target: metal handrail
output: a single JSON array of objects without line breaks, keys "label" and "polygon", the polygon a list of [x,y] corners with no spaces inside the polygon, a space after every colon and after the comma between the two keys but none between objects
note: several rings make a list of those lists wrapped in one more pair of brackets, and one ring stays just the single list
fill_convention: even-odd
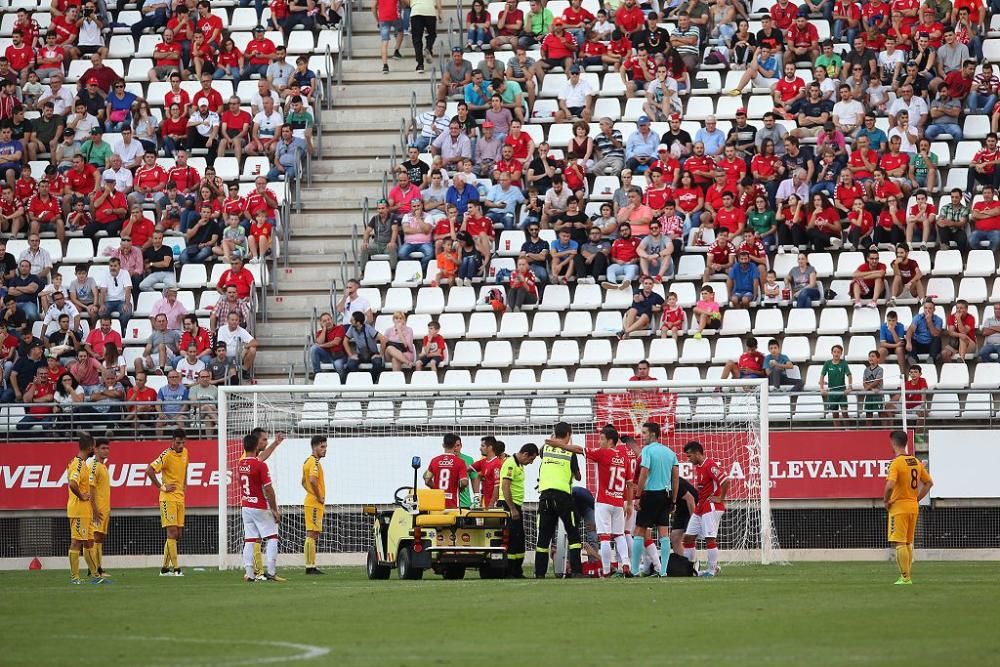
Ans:
[{"label": "metal handrail", "polygon": [[457,0],[456,5],[456,10],[457,22],[460,33],[460,35],[465,32],[465,20],[463,4],[462,0]]},{"label": "metal handrail", "polygon": [[325,51],[324,57],[325,73],[324,82],[325,90],[324,101],[326,105],[327,109],[332,109],[334,92],[333,78],[335,65],[331,48],[327,45]]},{"label": "metal handrail", "polygon": [[342,22],[344,34],[346,34],[347,54],[348,59],[353,59],[353,4],[352,0],[348,0],[345,4],[345,14],[344,21]]},{"label": "metal handrail", "polygon": [[291,203],[289,195],[289,187],[287,181],[284,182],[285,194],[284,200],[282,204],[282,223],[283,259],[283,264],[286,269],[289,263],[289,253],[291,218]]},{"label": "metal handrail", "polygon": [[336,313],[336,304],[337,282],[336,278],[330,280],[329,301],[329,305],[331,312]]},{"label": "metal handrail", "polygon": [[388,196],[388,171],[383,171],[382,184],[382,198],[387,200]]},{"label": "metal handrail", "polygon": [[449,17],[448,21],[447,36],[447,42],[448,46],[447,51],[449,54],[454,45],[453,33],[454,27],[454,17]]},{"label": "metal handrail", "polygon": [[354,271],[356,275],[360,273],[360,264],[358,248],[359,233],[358,226],[356,223],[351,225],[351,248]]},{"label": "metal handrail", "polygon": [[[303,364],[305,371],[305,380],[308,382],[310,372],[316,373],[316,371],[310,367],[311,363],[309,352],[314,341],[312,337],[306,334],[305,339],[305,343],[303,347]],[[315,331],[316,329],[315,325],[311,326],[311,331]],[[314,310],[314,317],[315,315],[315,308]]]},{"label": "metal handrail", "polygon": [[[312,164],[312,157],[308,150],[304,151],[304,164],[302,165],[308,186],[312,187],[313,183]],[[302,179],[302,174],[300,174],[299,179]]]},{"label": "metal handrail", "polygon": [[397,155],[397,146],[393,143],[390,148],[390,168],[394,173],[399,161],[399,155]]},{"label": "metal handrail", "polygon": [[437,94],[438,72],[438,68],[437,64],[433,64],[431,68],[431,75],[429,79],[430,89],[430,102],[431,106],[435,103]]},{"label": "metal handrail", "polygon": [[399,143],[401,151],[405,154],[406,149],[407,145],[406,136],[406,128],[407,124],[405,119],[401,118],[400,120],[399,139]]}]

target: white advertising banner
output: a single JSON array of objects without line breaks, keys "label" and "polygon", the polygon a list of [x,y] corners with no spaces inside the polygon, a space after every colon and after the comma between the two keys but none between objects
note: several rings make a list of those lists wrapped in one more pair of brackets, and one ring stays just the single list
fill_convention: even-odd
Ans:
[{"label": "white advertising banner", "polygon": [[932,498],[952,499],[975,498],[1000,498],[1000,483],[995,472],[1000,469],[1000,432],[993,430],[929,430],[929,471],[934,481],[930,494]]}]

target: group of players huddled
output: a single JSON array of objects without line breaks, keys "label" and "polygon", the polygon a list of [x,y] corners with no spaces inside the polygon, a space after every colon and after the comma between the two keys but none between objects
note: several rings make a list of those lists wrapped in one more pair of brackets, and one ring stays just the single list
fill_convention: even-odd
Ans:
[{"label": "group of players huddled", "polygon": [[[640,441],[620,434],[611,424],[600,429],[596,448],[574,444],[570,425],[560,421],[541,447],[529,442],[509,456],[504,443],[491,436],[481,437],[479,461],[463,453],[461,437],[450,432],[443,437],[443,453],[432,458],[423,477],[426,486],[443,490],[446,508],[499,507],[509,512],[508,578],[523,578],[525,469],[539,459],[535,578],[545,578],[557,523],[562,521],[567,537],[568,577],[583,576],[581,527],[583,520],[574,499],[582,473],[577,454],[594,463],[597,473],[593,512],[601,564],[599,575],[629,578],[639,574],[688,576],[697,573],[695,553],[698,538],[704,541],[708,563],[701,576],[719,575],[717,536],[730,483],[722,465],[707,456],[701,443],[692,439],[681,448],[692,468],[691,481],[680,477],[677,454],[660,442],[660,426],[652,421],[642,425]],[[70,535],[69,560],[72,584],[81,584],[79,557],[84,555],[92,584],[109,583],[108,574],[102,567],[103,543],[108,531],[111,508],[111,491],[108,467],[110,441],[81,433],[78,453],[67,466]],[[285,581],[276,571],[281,514],[266,461],[285,437],[279,432],[269,444],[266,431],[256,428],[243,438],[244,453],[235,466],[244,532],[244,581]],[[888,540],[895,546],[900,575],[897,584],[910,584],[918,500],[927,495],[933,483],[922,463],[907,452],[907,434],[896,430],[889,436],[895,456],[888,472],[884,501],[889,514]],[[181,576],[177,546],[184,528],[184,497],[188,465],[185,430],[174,429],[170,446],[146,467],[146,476],[158,490],[161,525],[167,533],[160,576]],[[318,435],[311,438],[311,453],[302,467],[306,537],[303,546],[307,576],[324,574],[316,566],[316,545],[322,531],[325,506],[325,485],[322,461],[327,452],[327,438]]]},{"label": "group of players huddled", "polygon": [[[491,435],[480,438],[480,460],[475,461],[461,452],[462,440],[455,434],[444,435],[444,453],[432,458],[423,478],[427,486],[444,490],[446,508],[454,509],[471,506],[500,507],[509,512],[508,578],[523,578],[524,545],[524,468],[539,459],[537,529],[534,576],[541,579],[547,574],[552,541],[559,521],[563,523],[568,543],[568,576],[583,576],[581,528],[585,520],[575,499],[585,487],[574,487],[583,477],[577,454],[594,463],[597,471],[593,515],[599,546],[601,576],[631,577],[639,573],[664,575],[671,574],[694,573],[696,540],[703,539],[709,564],[700,574],[711,577],[719,573],[717,536],[729,483],[725,470],[707,455],[699,441],[688,441],[682,451],[693,467],[691,482],[679,477],[678,457],[660,441],[660,426],[650,421],[642,426],[641,440],[619,434],[611,424],[600,429],[596,448],[573,444],[570,424],[559,422],[541,447],[533,443],[524,444],[515,454],[507,455],[505,444]],[[465,505],[462,494],[471,488],[473,495]]]}]

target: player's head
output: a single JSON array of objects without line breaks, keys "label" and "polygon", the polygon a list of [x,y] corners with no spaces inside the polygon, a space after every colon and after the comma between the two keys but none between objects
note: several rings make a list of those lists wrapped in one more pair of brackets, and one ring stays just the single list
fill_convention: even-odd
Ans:
[{"label": "player's head", "polygon": [[533,443],[527,443],[522,446],[515,456],[521,465],[531,465],[537,457],[539,453],[537,445]]},{"label": "player's head", "polygon": [[908,436],[906,432],[902,430],[895,430],[890,433],[890,441],[894,450],[898,452],[906,452],[908,445]]},{"label": "player's head", "polygon": [[249,433],[254,439],[258,453],[266,447],[268,433],[263,427],[256,427]]},{"label": "player's head", "polygon": [[638,454],[641,450],[642,446],[641,442],[634,437],[630,435],[625,435],[620,437],[621,442],[631,449],[634,453]]},{"label": "player's head", "polygon": [[497,441],[494,436],[484,436],[481,438],[480,449],[481,456],[487,457],[496,452],[495,447]]},{"label": "player's head", "polygon": [[244,451],[248,454],[255,455],[258,453],[258,437],[252,432],[243,438]]},{"label": "player's head", "polygon": [[505,444],[503,441],[495,440],[492,446],[493,451],[494,455],[498,457],[504,455],[505,451]]},{"label": "player's head", "polygon": [[704,448],[700,442],[692,440],[685,444],[683,448],[683,452],[688,460],[696,465],[702,463],[705,459]]},{"label": "player's head", "polygon": [[328,445],[326,436],[313,435],[310,442],[313,455],[317,458],[323,458],[326,454]]},{"label": "player's head", "polygon": [[95,443],[94,438],[87,432],[80,432],[78,439],[79,453],[87,455],[82,458],[86,458],[92,455],[94,451]]},{"label": "player's head", "polygon": [[176,428],[171,433],[172,441],[171,448],[176,452],[180,453],[184,449],[186,437],[186,431],[182,428]]},{"label": "player's head", "polygon": [[558,422],[554,428],[554,433],[555,437],[562,439],[563,438],[567,438],[571,436],[572,430],[569,424],[565,422]]},{"label": "player's head", "polygon": [[603,448],[610,448],[616,445],[619,439],[619,435],[614,426],[608,424],[601,429],[599,439],[599,445]]},{"label": "player's head", "polygon": [[660,434],[660,425],[650,421],[643,424],[642,429],[642,437],[644,444],[649,444],[658,441]]},{"label": "player's head", "polygon": [[110,451],[110,441],[107,437],[97,438],[95,444],[94,455],[99,461],[103,462],[108,459]]},{"label": "player's head", "polygon": [[459,436],[453,433],[446,433],[443,438],[443,447],[445,451],[451,452],[461,445],[461,440]]}]

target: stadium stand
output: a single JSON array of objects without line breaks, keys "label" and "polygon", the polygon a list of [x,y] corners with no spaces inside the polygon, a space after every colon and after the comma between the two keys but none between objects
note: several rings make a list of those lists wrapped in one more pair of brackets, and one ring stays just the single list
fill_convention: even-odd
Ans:
[{"label": "stadium stand", "polygon": [[[93,414],[126,415],[135,411],[115,404],[122,399],[150,402],[181,399],[181,393],[156,394],[180,371],[184,388],[193,387],[203,366],[212,373],[211,384],[258,382],[258,330],[276,293],[278,267],[286,264],[293,206],[301,207],[301,190],[322,150],[322,120],[343,40],[342,4],[326,2],[306,15],[295,2],[272,15],[272,7],[237,7],[235,2],[144,0],[134,3],[17,0],[0,8],[0,227],[4,272],[4,403],[0,431],[33,430],[52,424],[85,424]],[[113,375],[108,394],[101,388],[104,371]],[[187,341],[194,342],[195,355],[185,361]],[[193,414],[193,403],[174,407]],[[95,408],[102,400],[114,406],[109,410]],[[265,364],[263,381],[274,371]]]}]

